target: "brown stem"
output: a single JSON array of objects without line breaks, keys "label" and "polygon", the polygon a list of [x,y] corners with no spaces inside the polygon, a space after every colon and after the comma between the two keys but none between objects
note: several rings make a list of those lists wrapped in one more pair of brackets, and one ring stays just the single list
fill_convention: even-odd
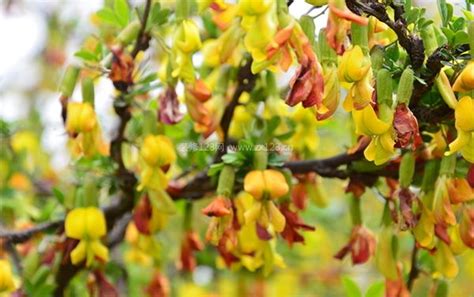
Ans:
[{"label": "brown stem", "polygon": [[397,15],[397,20],[395,21],[391,20],[386,10],[387,8],[385,4],[372,0],[368,0],[363,2],[355,0],[346,0],[347,7],[354,13],[360,15],[362,12],[375,17],[380,21],[384,23],[392,29],[397,35],[399,44],[406,50],[411,60],[411,63],[414,69],[420,68],[423,64],[425,58],[424,51],[424,45],[422,39],[418,36],[409,32],[406,26],[406,22],[400,14]]},{"label": "brown stem", "polygon": [[417,278],[420,272],[420,271],[417,264],[417,260],[418,248],[415,241],[411,256],[411,268],[408,277],[406,285],[408,290],[411,291],[413,287],[414,282]]}]

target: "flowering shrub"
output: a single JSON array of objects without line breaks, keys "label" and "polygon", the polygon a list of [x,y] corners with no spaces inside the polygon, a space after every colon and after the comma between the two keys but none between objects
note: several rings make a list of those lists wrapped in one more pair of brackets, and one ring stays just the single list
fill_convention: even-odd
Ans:
[{"label": "flowering shrub", "polygon": [[[147,1],[133,8],[124,0],[109,1],[91,17],[95,29],[75,53],[76,61],[66,67],[58,95],[70,159],[67,170],[51,167],[49,156],[41,148],[38,129],[1,121],[0,176],[1,181],[0,292],[20,296],[138,296],[144,294],[151,296],[207,296],[206,289],[227,296],[264,296],[264,286],[286,272],[300,270],[295,286],[288,285],[286,296],[321,294],[334,297],[343,294],[339,282],[348,296],[363,296],[346,264],[369,266],[373,262],[377,275],[360,283],[371,283],[365,296],[446,296],[452,282],[452,296],[467,296],[473,292],[474,207],[474,14],[467,9],[455,17],[452,5],[438,0],[440,22],[425,17],[425,9],[412,5],[412,1],[306,0],[314,8],[298,19],[289,13],[293,0],[205,0]],[[111,135],[104,132],[108,124],[98,113],[96,90],[104,80],[114,86],[112,110],[119,120]],[[216,282],[227,274],[239,284],[196,286],[190,285],[189,273],[198,284],[204,268],[214,271]],[[311,12],[317,8],[328,10],[327,27],[316,29]]]}]

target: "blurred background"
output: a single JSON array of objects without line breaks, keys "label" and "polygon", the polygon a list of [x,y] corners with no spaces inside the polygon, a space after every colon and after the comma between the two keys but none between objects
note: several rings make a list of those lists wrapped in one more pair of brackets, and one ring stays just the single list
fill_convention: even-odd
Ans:
[{"label": "blurred background", "polygon": [[[12,131],[31,131],[38,143],[38,150],[44,152],[44,162],[50,163],[56,177],[66,174],[69,157],[66,149],[67,137],[61,120],[58,87],[67,64],[75,62],[73,53],[79,49],[86,36],[93,34],[95,29],[90,15],[102,7],[103,0],[78,1],[74,0],[0,0],[0,119],[8,123]],[[198,254],[198,269],[190,276],[181,276],[171,264],[167,272],[174,294],[181,296],[254,296],[263,291],[265,296],[346,296],[343,278],[352,279],[364,292],[372,285],[381,288],[384,280],[375,269],[373,260],[362,266],[352,266],[349,259],[340,262],[332,257],[348,241],[351,226],[344,189],[345,184],[339,181],[324,180],[324,189],[328,204],[327,208],[321,209],[312,204],[304,214],[305,222],[316,227],[316,232],[305,232],[305,245],[296,244],[292,249],[280,241],[277,249],[284,257],[288,268],[279,270],[268,279],[245,272],[234,272],[223,269],[215,261],[215,254],[210,246]],[[118,123],[112,108],[113,86],[109,80],[100,80],[96,86],[96,108],[106,137],[110,137]],[[351,128],[341,119],[324,125],[319,131],[321,139],[325,139],[325,144],[320,150],[321,157],[333,155],[351,143],[341,143],[341,139],[351,140]],[[458,277],[451,283],[450,297],[474,296],[474,254],[470,251],[457,258],[461,268]],[[149,280],[151,272],[132,263],[126,263],[126,278],[121,277],[123,273],[112,262],[107,268],[112,275],[128,284],[128,296],[142,296],[142,289]],[[383,207],[383,199],[370,190],[362,198],[366,225],[371,229],[378,230]],[[177,258],[180,239],[177,231],[167,227],[160,235],[164,257],[172,263]],[[413,241],[402,233],[399,239],[400,247],[400,257],[408,267]],[[417,281],[413,296],[429,296],[431,282],[422,275]],[[295,0],[289,10],[296,18],[307,13],[312,6],[301,0]],[[122,258],[127,246],[121,246],[113,252],[115,261],[119,263],[127,260]],[[204,217],[196,215],[196,229],[203,233],[208,222]],[[85,276],[79,276],[74,285],[80,297],[85,284],[81,283]],[[325,25],[327,16],[323,14],[315,20],[317,30]],[[199,201],[195,209],[202,209],[210,200]],[[129,1],[132,6],[141,5],[142,1]],[[317,15],[322,11],[316,8],[310,15]],[[435,1],[419,1],[431,6]],[[170,222],[169,226],[180,223],[176,217],[176,222]]]}]

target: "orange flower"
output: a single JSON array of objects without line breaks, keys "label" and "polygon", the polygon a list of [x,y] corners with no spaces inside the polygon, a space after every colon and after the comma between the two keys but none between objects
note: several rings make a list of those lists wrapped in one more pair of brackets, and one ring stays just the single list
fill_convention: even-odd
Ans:
[{"label": "orange flower", "polygon": [[207,216],[212,217],[222,217],[231,214],[230,207],[231,209],[230,200],[225,198],[226,197],[218,196],[209,204],[206,208],[202,209],[202,213]]},{"label": "orange flower", "polygon": [[266,195],[271,199],[276,199],[288,193],[289,189],[288,185],[284,176],[281,172],[271,169],[266,170],[257,170],[251,171],[245,176],[244,181],[244,190],[253,196],[255,199],[260,200]]}]

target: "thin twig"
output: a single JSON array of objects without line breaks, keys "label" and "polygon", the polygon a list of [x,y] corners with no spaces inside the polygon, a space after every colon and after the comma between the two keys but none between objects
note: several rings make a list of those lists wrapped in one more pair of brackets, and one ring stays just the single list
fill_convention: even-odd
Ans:
[{"label": "thin twig", "polygon": [[420,272],[418,267],[417,260],[418,248],[415,241],[411,256],[411,268],[408,277],[406,285],[408,290],[411,291],[414,283],[418,276]]}]

